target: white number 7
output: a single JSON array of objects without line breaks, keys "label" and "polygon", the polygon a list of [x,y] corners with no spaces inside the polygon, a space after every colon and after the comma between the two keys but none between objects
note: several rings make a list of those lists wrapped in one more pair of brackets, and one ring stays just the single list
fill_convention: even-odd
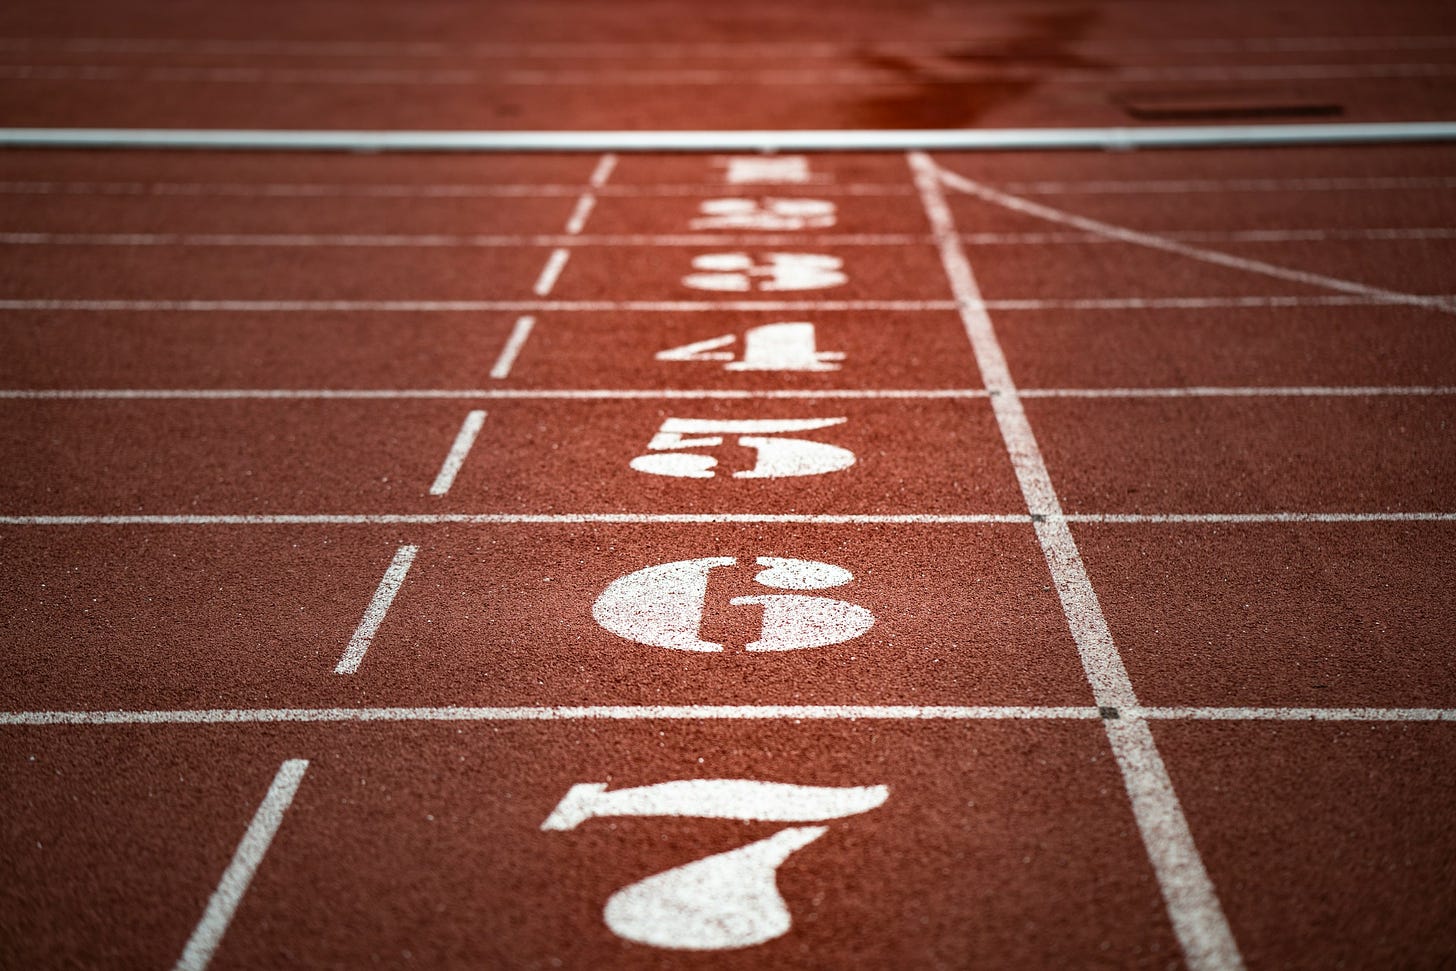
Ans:
[{"label": "white number 7", "polygon": [[[792,927],[790,913],[776,885],[776,872],[789,856],[825,834],[827,826],[795,826],[732,851],[715,854],[651,876],[614,892],[604,907],[605,924],[620,937],[656,947],[690,950],[717,950],[750,947],[780,937]],[[594,817],[661,816],[789,822],[825,821],[860,814],[882,805],[889,796],[888,787],[820,787],[737,779],[681,780],[609,792],[603,783],[574,784],[540,828],[546,830],[567,831]]]}]

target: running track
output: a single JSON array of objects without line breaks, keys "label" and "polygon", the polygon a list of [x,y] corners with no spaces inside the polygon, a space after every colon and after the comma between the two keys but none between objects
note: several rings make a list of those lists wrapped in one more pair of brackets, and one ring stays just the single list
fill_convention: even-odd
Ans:
[{"label": "running track", "polygon": [[[1456,148],[1377,145],[1135,152],[445,155],[13,151],[0,153],[0,808],[0,963],[12,967],[1446,967],[1456,960],[1456,674],[1451,645],[1456,554]],[[681,5],[296,3],[262,24],[255,8],[133,2],[26,4],[0,12],[0,111],[10,127],[420,130],[797,129],[1426,121],[1456,118],[1456,24],[1442,4],[927,5],[740,5],[710,14]]]}]

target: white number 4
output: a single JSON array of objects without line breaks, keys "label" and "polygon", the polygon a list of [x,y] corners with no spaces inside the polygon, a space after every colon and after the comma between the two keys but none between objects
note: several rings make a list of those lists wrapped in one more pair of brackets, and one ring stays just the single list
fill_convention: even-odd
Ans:
[{"label": "white number 4", "polygon": [[842,447],[804,439],[767,436],[821,429],[843,424],[847,418],[832,418],[785,420],[725,420],[668,418],[647,445],[651,453],[636,457],[629,463],[632,469],[649,474],[686,478],[713,478],[718,458],[680,450],[721,446],[725,435],[737,435],[738,446],[756,450],[756,460],[753,468],[734,472],[733,478],[774,478],[824,474],[848,468],[855,463],[854,453]]},{"label": "white number 4", "polygon": [[[616,891],[606,902],[603,919],[619,937],[656,947],[687,950],[721,950],[754,946],[784,935],[792,925],[791,915],[776,885],[777,871],[789,856],[826,834],[826,826],[795,826],[734,850],[711,855],[648,877]],[[782,822],[811,822],[838,819],[867,812],[883,804],[889,796],[888,786],[850,787],[806,786],[741,779],[680,780],[608,792],[604,783],[583,783],[572,786],[540,828],[549,831],[567,831],[594,817],[680,817]]]},{"label": "white number 4", "polygon": [[785,371],[818,372],[839,370],[838,361],[845,360],[844,352],[817,351],[815,328],[811,322],[785,322],[763,325],[749,329],[744,333],[742,358],[736,360],[732,352],[724,349],[736,344],[737,336],[731,334],[667,349],[656,354],[655,358],[661,361],[688,362],[723,361],[725,371]]}]

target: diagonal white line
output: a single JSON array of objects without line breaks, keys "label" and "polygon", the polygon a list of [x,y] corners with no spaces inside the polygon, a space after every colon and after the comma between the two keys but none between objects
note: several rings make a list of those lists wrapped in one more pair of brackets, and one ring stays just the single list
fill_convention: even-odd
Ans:
[{"label": "diagonal white line", "polygon": [[477,438],[486,418],[486,412],[482,410],[473,410],[468,412],[429,490],[429,494],[438,496],[447,494]]},{"label": "diagonal white line", "polygon": [[533,316],[525,315],[517,319],[509,336],[489,374],[492,379],[503,379],[509,376],[510,371],[530,334],[536,321]]},{"label": "diagonal white line", "polygon": [[[1135,694],[1068,525],[1023,408],[944,195],[940,171],[925,153],[913,152],[908,156],[917,188],[938,241],[941,258],[985,384],[992,393],[991,403],[1098,706],[1106,708],[1136,708]],[[1189,965],[1196,971],[1224,971],[1243,967],[1239,951],[1146,721],[1134,716],[1103,721],[1174,928]]]},{"label": "diagonal white line", "polygon": [[293,759],[284,762],[276,774],[200,919],[173,971],[202,971],[209,964],[270,845],[300,785],[308,765],[307,760]]},{"label": "diagonal white line", "polygon": [[418,546],[404,545],[399,547],[381,580],[343,654],[334,670],[334,674],[352,674],[356,673],[382,623],[394,599],[402,585],[418,551]]},{"label": "diagonal white line", "polygon": [[1456,313],[1456,304],[1447,299],[1390,290],[1330,276],[1292,269],[1182,243],[1166,237],[1129,229],[1070,213],[994,189],[979,182],[938,167],[939,179],[946,185],[992,204],[1033,217],[1069,226],[1116,241],[1151,248],[1211,264],[1352,295],[1378,299],[1385,302],[1423,307],[1449,313]]}]

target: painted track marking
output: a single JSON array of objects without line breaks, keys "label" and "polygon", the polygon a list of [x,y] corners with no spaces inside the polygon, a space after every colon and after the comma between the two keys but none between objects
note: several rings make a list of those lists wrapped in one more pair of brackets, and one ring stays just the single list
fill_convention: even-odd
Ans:
[{"label": "painted track marking", "polygon": [[1116,241],[1158,250],[1198,261],[1346,294],[1379,299],[1386,302],[1418,306],[1456,314],[1456,305],[1451,300],[1390,290],[1340,278],[1303,271],[1181,243],[1155,234],[1133,230],[1073,214],[1003,192],[939,167],[941,183],[997,206],[1037,218],[1069,226]]},{"label": "painted track marking", "polygon": [[307,760],[293,759],[282,763],[250,823],[174,968],[174,971],[202,971],[209,964],[254,876],[268,850],[301,783],[308,764]]},{"label": "painted track marking", "polygon": [[419,548],[413,545],[402,545],[398,549],[374,593],[357,628],[351,637],[345,652],[334,669],[335,674],[352,674],[356,673],[399,590],[402,586]]},{"label": "painted track marking", "polygon": [[[993,392],[993,409],[1084,666],[1099,707],[1132,708],[1137,704],[1134,690],[1112,638],[1071,531],[1061,515],[1061,507],[981,296],[942,188],[943,173],[927,155],[916,152],[908,157],[925,210],[939,241],[940,256],[953,292],[964,303],[960,310],[985,386]],[[1177,937],[1189,964],[1196,971],[1242,968],[1242,959],[1146,720],[1137,717],[1103,720]]]},{"label": "painted track marking", "polygon": [[489,374],[492,379],[503,379],[507,377],[531,332],[535,323],[534,316],[524,315],[516,320],[509,336]]},{"label": "painted track marking", "polygon": [[[1093,706],[768,705],[681,705],[597,706],[433,707],[28,711],[0,712],[0,725],[29,727],[87,725],[95,726],[148,724],[181,725],[299,723],[426,722],[710,720],[745,721],[966,720],[1028,721],[1109,719],[1112,712]],[[1456,722],[1456,708],[1137,707],[1117,710],[1117,719],[1130,717],[1174,721],[1387,722]]]},{"label": "painted track marking", "polygon": [[487,413],[482,410],[472,410],[467,413],[435,479],[429,489],[429,495],[442,496],[447,494],[482,429]]},{"label": "painted track marking", "polygon": [[533,291],[537,296],[544,297],[550,294],[566,264],[571,254],[570,248],[558,247],[551,252],[533,287]]}]

